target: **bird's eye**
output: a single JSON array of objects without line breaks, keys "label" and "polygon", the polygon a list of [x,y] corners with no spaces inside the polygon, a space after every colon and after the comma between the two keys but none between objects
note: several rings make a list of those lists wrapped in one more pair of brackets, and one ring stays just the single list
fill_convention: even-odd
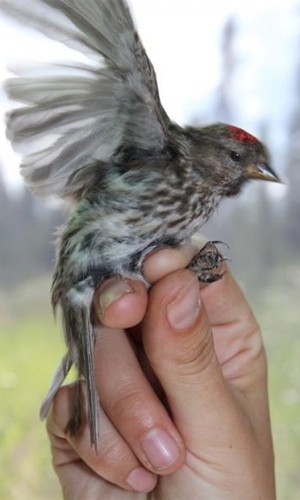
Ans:
[{"label": "bird's eye", "polygon": [[234,151],[230,151],[229,156],[230,154],[230,157],[233,161],[238,162],[241,160],[241,155],[238,153]]}]

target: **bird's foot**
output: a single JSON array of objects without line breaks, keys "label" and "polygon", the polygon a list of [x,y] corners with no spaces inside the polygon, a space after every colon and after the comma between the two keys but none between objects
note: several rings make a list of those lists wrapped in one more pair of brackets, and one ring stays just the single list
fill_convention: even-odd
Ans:
[{"label": "bird's foot", "polygon": [[222,265],[224,261],[228,261],[229,259],[221,254],[218,249],[216,245],[220,244],[225,245],[228,249],[228,245],[226,243],[219,241],[210,241],[199,251],[193,259],[187,269],[189,269],[197,274],[199,281],[206,283],[211,283],[220,280],[224,275],[226,271],[221,271]]}]

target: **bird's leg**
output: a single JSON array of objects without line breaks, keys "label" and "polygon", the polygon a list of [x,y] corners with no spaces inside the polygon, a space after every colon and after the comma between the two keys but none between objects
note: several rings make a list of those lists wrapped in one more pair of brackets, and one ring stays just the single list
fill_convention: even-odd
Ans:
[{"label": "bird's leg", "polygon": [[187,269],[189,269],[197,274],[199,281],[209,283],[219,280],[224,276],[225,272],[220,272],[221,270],[222,263],[229,259],[222,256],[218,249],[216,245],[219,244],[224,244],[227,246],[225,243],[218,241],[210,241],[199,251],[193,259]]}]

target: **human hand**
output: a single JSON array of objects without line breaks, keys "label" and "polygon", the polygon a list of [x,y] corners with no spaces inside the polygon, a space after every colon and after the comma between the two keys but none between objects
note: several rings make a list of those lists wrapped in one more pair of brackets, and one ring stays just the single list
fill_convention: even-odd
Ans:
[{"label": "human hand", "polygon": [[[184,248],[178,250],[162,250],[150,256],[145,263],[145,274],[154,285],[148,296],[143,286],[136,282],[109,281],[101,290],[99,316],[101,323],[107,326],[98,337],[95,352],[96,379],[102,408],[99,454],[91,447],[87,423],[77,437],[71,437],[64,432],[70,414],[73,386],[62,387],[56,397],[47,424],[52,448],[54,465],[66,499],[106,499],[147,498],[147,494],[133,491],[152,491],[151,497],[176,500],[201,498],[250,500],[275,498],[273,453],[268,410],[265,355],[258,326],[239,288],[228,271],[222,280],[202,288],[200,308],[198,283],[194,275],[185,269],[192,257],[192,249]],[[138,325],[125,335],[123,329]]]}]

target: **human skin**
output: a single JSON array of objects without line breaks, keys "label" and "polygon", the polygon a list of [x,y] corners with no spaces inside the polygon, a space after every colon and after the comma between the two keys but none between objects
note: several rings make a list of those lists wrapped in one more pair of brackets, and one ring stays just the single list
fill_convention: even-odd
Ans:
[{"label": "human skin", "polygon": [[112,279],[98,291],[94,301],[99,321],[104,326],[97,338],[95,353],[95,372],[102,410],[101,415],[100,445],[98,453],[91,447],[87,420],[76,438],[65,434],[65,430],[70,414],[75,385],[64,386],[57,394],[47,421],[47,427],[52,449],[54,467],[62,487],[64,498],[68,500],[125,499],[190,499],[271,500],[275,498],[274,463],[267,393],[267,371],[266,358],[259,327],[242,293],[228,269],[222,280],[199,289],[196,276],[185,268],[193,257],[193,248],[186,247],[179,250],[163,249],[148,257],[144,270],[146,276],[153,285],[148,295],[142,283]]}]

